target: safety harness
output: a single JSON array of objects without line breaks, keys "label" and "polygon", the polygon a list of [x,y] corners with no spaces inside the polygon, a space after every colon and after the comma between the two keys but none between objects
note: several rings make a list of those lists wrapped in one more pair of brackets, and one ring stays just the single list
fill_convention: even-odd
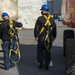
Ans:
[{"label": "safety harness", "polygon": [[[50,41],[49,34],[52,30],[53,28],[50,22],[50,14],[48,17],[45,15],[43,15],[46,20],[46,21],[39,33],[39,37],[45,30],[46,33],[44,41],[45,48],[46,48],[49,53],[50,51]],[[49,33],[49,31],[50,31],[50,32]]]},{"label": "safety harness", "polygon": [[[11,62],[15,63],[15,64],[19,62],[20,58],[20,56],[19,43],[18,36],[17,35],[14,27],[14,23],[13,20],[9,20],[9,28],[8,33],[10,37],[10,48],[9,46],[10,49],[9,54],[9,58],[11,61]],[[15,50],[12,44],[14,37],[16,42],[15,43],[16,48]]]}]

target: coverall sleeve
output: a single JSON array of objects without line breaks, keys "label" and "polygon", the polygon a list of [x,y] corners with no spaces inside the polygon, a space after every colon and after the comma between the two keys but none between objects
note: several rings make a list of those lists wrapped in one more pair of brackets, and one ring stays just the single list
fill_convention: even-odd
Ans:
[{"label": "coverall sleeve", "polygon": [[20,22],[15,22],[15,27],[22,27],[24,25]]},{"label": "coverall sleeve", "polygon": [[53,35],[53,39],[55,39],[57,35],[57,31],[56,24],[53,18],[53,29],[52,33]]},{"label": "coverall sleeve", "polygon": [[0,25],[0,40],[1,38],[1,23]]},{"label": "coverall sleeve", "polygon": [[0,21],[0,39],[1,37],[1,30],[2,22],[4,21]]},{"label": "coverall sleeve", "polygon": [[34,31],[34,37],[37,38],[39,33],[39,24],[40,26],[39,18],[38,18],[35,24]]}]

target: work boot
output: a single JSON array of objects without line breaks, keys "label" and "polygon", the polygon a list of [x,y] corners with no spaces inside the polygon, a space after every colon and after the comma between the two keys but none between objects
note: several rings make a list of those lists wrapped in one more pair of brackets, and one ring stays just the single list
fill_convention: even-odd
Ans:
[{"label": "work boot", "polygon": [[16,67],[15,66],[15,64],[13,62],[10,66],[10,68]]},{"label": "work boot", "polygon": [[51,66],[53,66],[53,62],[51,60],[49,66],[53,67]]},{"label": "work boot", "polygon": [[10,69],[5,67],[5,70],[9,70]]},{"label": "work boot", "polygon": [[10,68],[9,64],[8,66],[6,65],[4,65],[4,69],[7,70],[11,69]]},{"label": "work boot", "polygon": [[44,63],[40,63],[38,67],[40,68],[40,69],[44,67]]},{"label": "work boot", "polygon": [[49,66],[48,65],[44,67],[46,69],[44,70],[49,70]]}]

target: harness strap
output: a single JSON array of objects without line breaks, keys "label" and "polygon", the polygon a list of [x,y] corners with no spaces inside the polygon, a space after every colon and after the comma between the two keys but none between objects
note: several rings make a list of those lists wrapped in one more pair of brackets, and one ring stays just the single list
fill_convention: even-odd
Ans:
[{"label": "harness strap", "polygon": [[14,30],[12,32],[12,30],[14,26],[13,27],[14,23],[13,25],[13,20],[9,20],[9,28],[8,32],[11,38],[14,34],[13,32]]},{"label": "harness strap", "polygon": [[50,19],[50,15],[49,14],[48,19],[46,15],[44,15],[44,16],[46,20],[45,26],[49,25],[50,27],[51,25],[51,24],[49,20]]},{"label": "harness strap", "polygon": [[13,20],[9,20],[10,29],[11,28],[13,28]]},{"label": "harness strap", "polygon": [[[51,31],[52,31],[53,28],[52,27],[50,21],[50,14],[48,17],[45,15],[43,15],[46,20],[45,24],[44,25],[40,31],[39,35],[41,35],[44,30],[45,30],[45,26],[49,26]],[[46,48],[49,53],[50,51],[49,47],[50,41],[48,32],[45,37],[44,43],[45,47]]]},{"label": "harness strap", "polygon": [[49,26],[51,26],[51,24],[49,20],[50,20],[50,14],[48,17],[45,15],[43,15],[46,20],[46,21],[44,25],[40,31],[39,35],[43,33],[41,32],[43,32],[45,28],[44,27],[48,25]]}]

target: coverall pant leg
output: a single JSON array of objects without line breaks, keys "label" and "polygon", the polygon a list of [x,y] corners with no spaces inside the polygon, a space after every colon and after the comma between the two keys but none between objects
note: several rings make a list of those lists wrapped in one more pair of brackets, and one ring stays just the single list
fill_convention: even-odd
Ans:
[{"label": "coverall pant leg", "polygon": [[48,51],[45,46],[45,50],[45,66],[49,66],[51,59],[51,55],[52,43],[52,38],[50,38],[49,50]]},{"label": "coverall pant leg", "polygon": [[49,66],[49,65],[51,58],[51,52],[48,52],[45,48],[45,66]]},{"label": "coverall pant leg", "polygon": [[[37,51],[37,59],[38,63],[43,63],[45,60],[45,65],[48,66],[50,62],[51,58],[51,52],[48,52],[48,51],[45,47],[43,38],[41,36],[38,40]],[[50,51],[52,47],[52,39],[51,39],[50,43],[49,47],[50,45]]]},{"label": "coverall pant leg", "polygon": [[43,63],[44,59],[44,45],[43,41],[44,37],[40,37],[38,38],[37,51],[37,59],[38,63]]},{"label": "coverall pant leg", "polygon": [[6,69],[9,69],[10,68],[10,64],[9,53],[9,41],[3,41],[3,46],[2,44],[3,48],[4,60],[4,64]]},{"label": "coverall pant leg", "polygon": [[39,47],[38,45],[37,50],[37,59],[38,63],[43,63],[44,61],[44,48],[43,47]]}]

